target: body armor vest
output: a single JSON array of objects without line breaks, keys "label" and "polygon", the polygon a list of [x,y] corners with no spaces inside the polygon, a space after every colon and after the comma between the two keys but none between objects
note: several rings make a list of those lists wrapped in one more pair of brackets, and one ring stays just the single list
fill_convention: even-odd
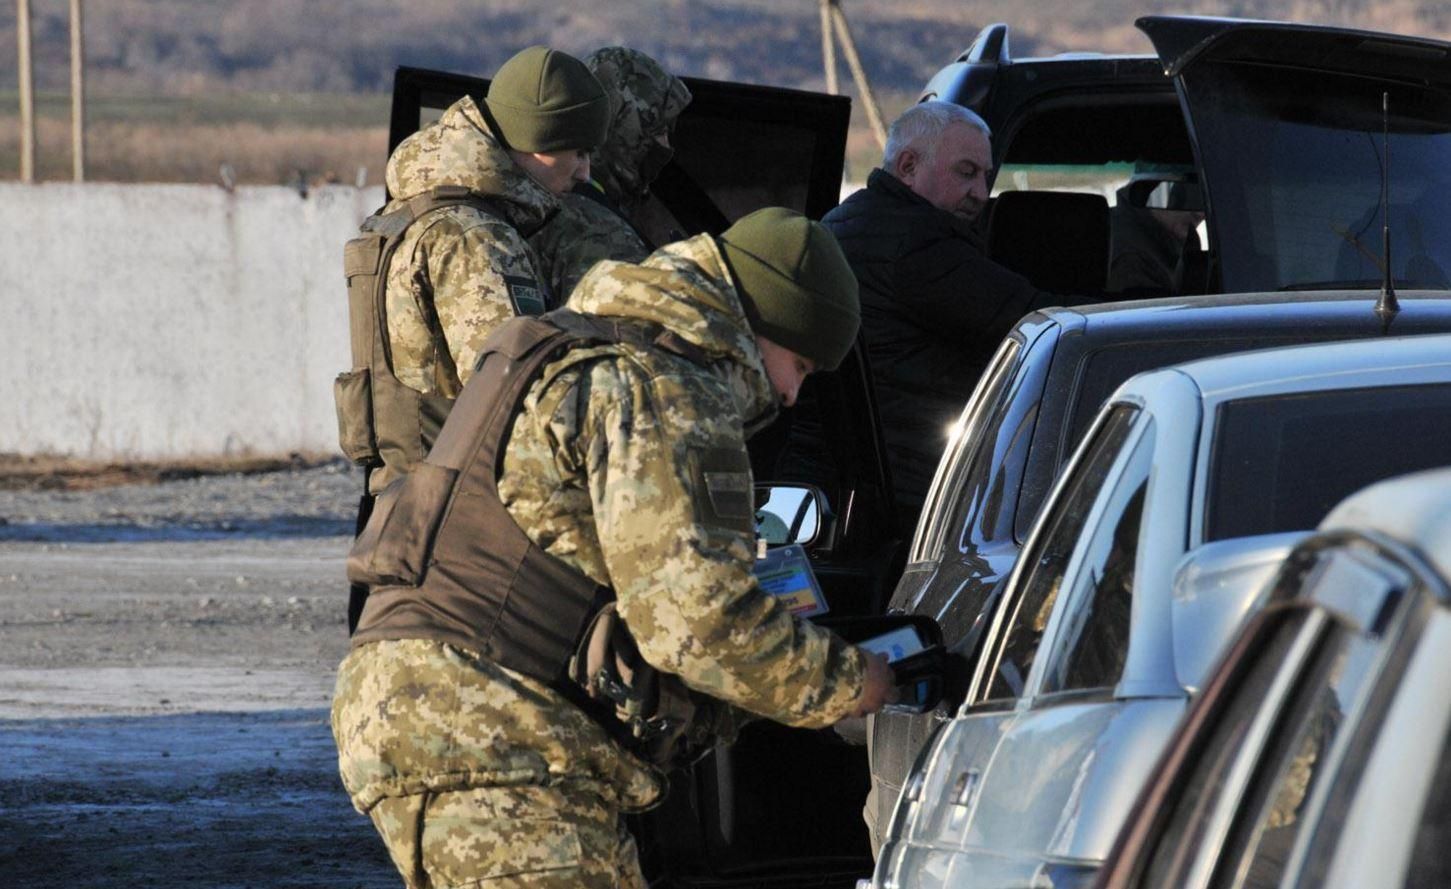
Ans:
[{"label": "body armor vest", "polygon": [[[550,685],[618,735],[637,739],[662,728],[644,724],[656,714],[642,713],[640,725],[620,727],[618,695],[630,691],[590,686],[616,681],[610,677],[569,675],[583,638],[602,610],[612,610],[613,592],[535,545],[501,503],[497,487],[502,457],[521,403],[546,364],[578,345],[625,342],[666,349],[704,362],[703,352],[657,325],[606,319],[561,310],[536,318],[517,318],[501,327],[486,341],[476,372],[463,391],[428,458],[380,494],[371,517],[347,559],[349,580],[370,587],[352,645],[392,639],[431,639],[464,648],[505,667]],[[600,696],[615,699],[615,707],[600,704]]]},{"label": "body armor vest", "polygon": [[430,298],[424,302],[425,319],[434,345],[434,392],[428,395],[401,383],[393,373],[386,312],[387,273],[392,259],[407,230],[422,217],[442,208],[467,205],[500,219],[506,218],[497,203],[462,186],[441,186],[414,197],[392,212],[373,214],[362,224],[360,236],[346,243],[343,268],[347,280],[353,369],[337,376],[334,385],[341,451],[356,464],[369,467],[388,466],[397,474],[406,473],[425,456],[448,415],[459,390],[458,375]]}]

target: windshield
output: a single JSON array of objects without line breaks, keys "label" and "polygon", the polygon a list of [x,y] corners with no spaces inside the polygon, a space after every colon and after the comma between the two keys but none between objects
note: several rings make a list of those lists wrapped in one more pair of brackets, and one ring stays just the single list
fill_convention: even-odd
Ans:
[{"label": "windshield", "polygon": [[1213,244],[1218,257],[1222,293],[1322,287],[1379,288],[1381,279],[1382,229],[1383,94],[1388,94],[1389,156],[1388,199],[1395,284],[1407,288],[1451,289],[1451,215],[1444,211],[1451,197],[1451,97],[1439,90],[1357,76],[1242,63],[1212,62],[1185,71],[1183,83],[1201,153],[1211,211]]}]

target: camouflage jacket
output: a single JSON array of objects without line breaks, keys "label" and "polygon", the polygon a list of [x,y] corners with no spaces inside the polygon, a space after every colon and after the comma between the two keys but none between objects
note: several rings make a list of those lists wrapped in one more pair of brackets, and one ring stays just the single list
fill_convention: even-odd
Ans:
[{"label": "camouflage jacket", "polygon": [[[591,156],[594,181],[561,198],[564,210],[530,240],[543,265],[543,277],[561,301],[567,298],[584,274],[601,258],[637,263],[645,258],[653,249],[629,221],[662,165],[662,147],[655,141],[660,134],[669,132],[692,96],[685,84],[642,53],[623,47],[607,47],[591,53],[585,60],[600,80],[611,106],[611,120],[606,140]],[[578,194],[581,189],[594,189],[598,195]]]},{"label": "camouflage jacket", "polygon": [[[481,111],[467,96],[450,106],[438,121],[410,136],[394,151],[387,164],[387,186],[396,200],[383,210],[393,210],[399,201],[442,185],[461,185],[494,200],[501,216],[463,205],[436,211],[407,231],[388,271],[386,301],[388,331],[394,375],[404,384],[421,392],[454,397],[471,374],[480,345],[499,324],[520,312],[539,313],[547,307],[547,292],[541,287],[536,259],[523,234],[532,232],[558,209],[558,200],[517,166],[487,128]],[[456,372],[436,375],[445,348]]]},{"label": "camouflage jacket", "polygon": [[[561,197],[561,211],[529,240],[539,258],[545,282],[552,292],[565,299],[595,263],[604,259],[637,263],[649,255],[650,249],[641,235],[619,210],[607,205],[608,197],[601,194],[599,198],[573,192]],[[599,189],[598,184],[591,182],[577,188]]]},{"label": "camouflage jacket", "polygon": [[[615,345],[576,349],[547,367],[515,419],[498,486],[502,501],[528,536],[549,553],[615,590],[619,610],[647,661],[704,693],[757,714],[797,726],[824,727],[850,714],[863,689],[865,655],[830,633],[795,619],[754,582],[749,466],[744,433],[773,417],[776,401],[736,293],[714,239],[703,235],[659,250],[641,265],[602,262],[583,280],[569,303],[574,310],[660,323],[710,356],[705,366],[660,349]],[[663,796],[664,777],[617,745],[596,722],[543,684],[441,643],[405,639],[357,647],[340,666],[333,716],[344,783],[362,812],[385,796],[476,786],[531,783],[581,786],[626,810],[647,808]]]}]

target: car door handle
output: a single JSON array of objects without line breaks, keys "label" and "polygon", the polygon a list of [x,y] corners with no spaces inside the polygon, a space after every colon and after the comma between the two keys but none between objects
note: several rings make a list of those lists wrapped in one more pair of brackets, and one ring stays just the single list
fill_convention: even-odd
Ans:
[{"label": "car door handle", "polygon": [[954,806],[970,807],[976,796],[980,785],[981,774],[979,769],[966,769],[958,775],[953,784],[952,802]]}]

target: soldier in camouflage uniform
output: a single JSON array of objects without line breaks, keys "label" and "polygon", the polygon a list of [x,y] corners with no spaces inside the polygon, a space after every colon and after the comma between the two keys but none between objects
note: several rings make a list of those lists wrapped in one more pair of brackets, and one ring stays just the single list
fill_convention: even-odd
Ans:
[{"label": "soldier in camouflage uniform", "polygon": [[675,121],[692,98],[687,87],[646,54],[624,47],[603,47],[583,59],[602,84],[611,107],[609,134],[591,156],[592,181],[579,184],[561,199],[562,211],[529,240],[543,265],[543,276],[555,294],[565,298],[594,263],[604,258],[639,263],[654,249],[630,221],[655,178],[673,156],[670,140]]},{"label": "soldier in camouflage uniform", "polygon": [[[820,727],[877,710],[894,692],[887,662],[793,617],[754,581],[749,467],[744,439],[792,401],[807,372],[836,367],[855,338],[859,317],[855,281],[830,233],[796,213],[773,208],[746,217],[716,239],[706,234],[662,248],[641,264],[599,263],[575,289],[568,308],[627,325],[659,325],[695,355],[630,341],[575,347],[545,366],[514,415],[497,485],[498,499],[532,544],[596,583],[611,586],[618,610],[646,661],[711,698],[790,725]],[[649,809],[665,794],[665,777],[554,687],[415,629],[436,609],[414,597],[410,630],[390,621],[387,609],[408,601],[407,590],[375,590],[338,676],[332,719],[343,781],[356,808],[370,815],[410,887],[644,887],[634,844],[619,814]],[[439,536],[470,507],[452,501]],[[402,498],[426,475],[418,471],[402,483]]]},{"label": "soldier in camouflage uniform", "polygon": [[[456,102],[434,123],[402,141],[388,161],[386,177],[393,200],[382,212],[440,186],[461,186],[486,199],[491,210],[461,204],[434,211],[409,228],[387,272],[386,320],[392,372],[403,385],[426,395],[454,399],[472,372],[480,345],[502,322],[518,314],[538,314],[548,308],[549,297],[526,237],[559,209],[558,196],[589,176],[589,152],[603,140],[609,105],[598,82],[577,58],[542,47],[532,47],[515,55],[498,70],[482,108],[468,96]],[[374,493],[410,466],[387,466],[373,474],[370,486]]]}]

